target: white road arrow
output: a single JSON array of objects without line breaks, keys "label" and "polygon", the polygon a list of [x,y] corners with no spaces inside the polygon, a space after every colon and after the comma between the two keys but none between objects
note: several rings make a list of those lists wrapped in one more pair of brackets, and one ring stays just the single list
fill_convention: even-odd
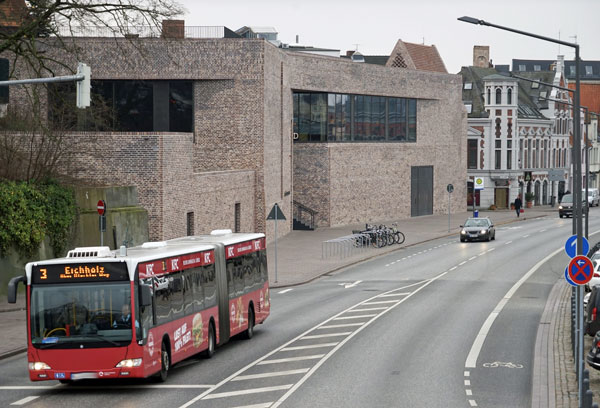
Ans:
[{"label": "white road arrow", "polygon": [[357,286],[360,282],[361,284],[362,280],[358,280],[353,283],[341,283],[338,285],[343,286],[344,286],[345,289],[351,288]]}]

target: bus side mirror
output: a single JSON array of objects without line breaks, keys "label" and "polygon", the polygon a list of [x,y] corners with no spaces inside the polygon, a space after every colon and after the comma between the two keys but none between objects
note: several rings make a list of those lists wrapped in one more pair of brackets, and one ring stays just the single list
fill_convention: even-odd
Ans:
[{"label": "bus side mirror", "polygon": [[140,284],[140,298],[141,306],[151,306],[152,304],[152,290],[151,286],[142,284],[141,286]]},{"label": "bus side mirror", "polygon": [[8,300],[8,303],[16,303],[17,295],[17,291],[18,283],[22,281],[25,285],[26,280],[26,276],[17,276],[19,277],[14,277],[9,281],[8,288],[7,296]]}]

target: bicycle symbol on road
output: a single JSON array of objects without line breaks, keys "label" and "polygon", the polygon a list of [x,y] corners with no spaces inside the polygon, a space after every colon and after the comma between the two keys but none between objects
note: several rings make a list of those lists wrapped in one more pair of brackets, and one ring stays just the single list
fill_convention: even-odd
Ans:
[{"label": "bicycle symbol on road", "polygon": [[484,362],[483,367],[490,368],[496,368],[500,367],[511,368],[523,368],[523,365],[510,362],[506,363],[505,362],[501,362],[495,361],[497,362],[489,363],[485,363]]}]

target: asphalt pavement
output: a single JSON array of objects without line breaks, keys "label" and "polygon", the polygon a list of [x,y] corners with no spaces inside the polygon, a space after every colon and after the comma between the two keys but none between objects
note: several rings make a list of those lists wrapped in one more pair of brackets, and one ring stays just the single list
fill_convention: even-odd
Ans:
[{"label": "asphalt pavement", "polygon": [[[348,238],[354,230],[365,230],[365,224],[360,224],[329,228],[319,228],[314,231],[294,231],[275,241],[268,242],[268,256],[270,287],[279,288],[306,283],[354,264],[417,244],[447,236],[458,236],[460,226],[473,212],[463,212],[454,214],[424,216],[401,220],[372,220],[368,223],[390,225],[395,221],[399,230],[404,233],[406,240],[402,245],[394,245],[381,248],[361,248],[354,246]],[[573,371],[574,364],[570,347],[569,286],[561,279],[556,284],[548,300],[536,341],[532,390],[532,407],[577,407],[577,385]],[[16,304],[0,303],[0,359],[26,351],[26,317],[24,296],[19,295]],[[479,211],[479,217],[489,217],[496,226],[541,217],[557,217],[557,209],[545,205],[527,209],[518,218],[513,210]],[[596,373],[592,373],[592,390],[600,389],[600,379],[595,380]]]}]

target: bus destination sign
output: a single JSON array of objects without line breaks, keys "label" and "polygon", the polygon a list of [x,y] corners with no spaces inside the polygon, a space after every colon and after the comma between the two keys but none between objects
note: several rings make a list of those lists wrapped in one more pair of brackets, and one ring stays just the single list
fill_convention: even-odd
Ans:
[{"label": "bus destination sign", "polygon": [[56,283],[79,282],[121,281],[129,279],[126,263],[122,262],[112,262],[99,264],[95,263],[67,264],[37,265],[33,267],[32,274],[32,283]]}]

